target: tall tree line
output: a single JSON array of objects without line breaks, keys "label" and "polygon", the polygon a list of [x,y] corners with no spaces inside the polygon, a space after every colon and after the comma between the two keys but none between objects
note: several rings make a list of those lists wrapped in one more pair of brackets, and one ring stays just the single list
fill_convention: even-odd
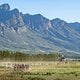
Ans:
[{"label": "tall tree line", "polygon": [[8,51],[0,51],[0,60],[8,60],[8,59],[16,61],[53,61],[60,60],[61,59],[61,55],[58,53],[50,53],[46,54],[48,53],[42,54],[43,53],[36,54],[32,54],[19,52],[14,52],[10,51],[6,50]]}]

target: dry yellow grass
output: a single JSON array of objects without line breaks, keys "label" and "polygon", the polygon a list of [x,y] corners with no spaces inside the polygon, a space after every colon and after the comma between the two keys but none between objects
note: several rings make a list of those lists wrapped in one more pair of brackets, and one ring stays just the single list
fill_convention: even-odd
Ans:
[{"label": "dry yellow grass", "polygon": [[[0,64],[5,64],[3,63],[9,64],[7,63],[14,64],[28,64],[30,68],[29,69],[30,72],[37,72],[50,71],[56,71],[57,73],[58,69],[60,72],[60,70],[65,71],[66,70],[67,71],[71,71],[75,70],[76,71],[80,71],[80,62],[70,61],[67,62],[63,61],[64,62],[52,61],[54,62],[49,61],[45,62],[47,61],[42,62],[38,61],[37,62],[33,61],[34,62],[0,62]],[[5,68],[0,68],[0,73],[5,72],[7,70],[8,72],[8,68],[4,69]],[[5,67],[5,66],[4,65],[4,67]]]},{"label": "dry yellow grass", "polygon": [[[47,61],[49,62],[44,61],[46,62],[42,62],[36,61],[38,62],[32,61],[34,62],[0,62],[0,64],[8,63],[7,64],[9,63],[14,64],[28,64],[30,67],[29,72],[32,74],[28,75],[30,74],[27,74],[27,72],[23,72],[19,74],[14,72],[14,69],[12,68],[7,68],[4,66],[5,67],[0,67],[0,80],[27,80],[28,77],[38,77],[45,78],[47,80],[80,80],[80,62],[74,62],[76,61],[72,62],[74,61],[64,62],[65,61],[61,62],[55,61],[56,62],[51,62]],[[21,77],[23,73],[23,77],[21,79]],[[19,76],[16,76],[17,75]]]}]

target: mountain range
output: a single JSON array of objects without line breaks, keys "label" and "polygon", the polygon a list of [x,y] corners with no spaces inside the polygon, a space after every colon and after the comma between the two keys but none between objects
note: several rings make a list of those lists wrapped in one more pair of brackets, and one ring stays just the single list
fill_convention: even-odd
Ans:
[{"label": "mountain range", "polygon": [[65,21],[58,18],[56,18],[52,20],[49,19],[40,14],[31,15],[29,14],[24,14],[21,12],[16,8],[15,7],[12,11],[10,8],[9,4],[3,4],[1,5],[0,6],[0,50],[10,50],[15,51],[32,52],[36,53],[40,52],[44,53],[47,52],[47,53],[51,52],[55,52],[64,54],[65,56],[72,57],[70,56],[74,57],[77,56],[75,57],[80,57],[80,24],[79,22],[69,23]]}]

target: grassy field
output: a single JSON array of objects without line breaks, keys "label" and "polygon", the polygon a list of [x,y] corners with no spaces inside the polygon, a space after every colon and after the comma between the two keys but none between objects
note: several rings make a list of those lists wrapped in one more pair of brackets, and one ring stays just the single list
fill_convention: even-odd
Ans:
[{"label": "grassy field", "polygon": [[[53,62],[48,62],[50,61],[46,62],[47,61],[43,62],[37,62],[39,61],[35,62],[34,61],[32,62],[11,62],[12,64],[16,64],[14,63],[19,64],[24,64],[22,63],[27,64],[28,64],[30,68],[29,71],[23,71],[25,72],[19,71],[14,71],[14,69],[12,68],[0,67],[0,80],[80,80],[80,62],[70,61],[64,62],[66,61],[60,62],[57,61]],[[0,62],[0,64],[4,63],[5,62]]]}]

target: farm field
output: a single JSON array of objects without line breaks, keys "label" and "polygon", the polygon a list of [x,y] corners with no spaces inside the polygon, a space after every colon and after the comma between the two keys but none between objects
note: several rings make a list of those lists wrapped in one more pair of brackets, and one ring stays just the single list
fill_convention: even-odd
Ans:
[{"label": "farm field", "polygon": [[80,62],[72,61],[66,61],[68,62],[62,61],[63,62],[53,61],[54,62],[50,61],[45,62],[47,61],[42,62],[44,61],[34,61],[32,62],[0,62],[0,65],[4,64],[5,63],[9,64],[8,63],[10,64],[8,65],[13,64],[25,64],[29,65],[29,70],[25,71],[14,71],[14,69],[10,67],[0,66],[0,76],[0,80],[80,80]]}]

